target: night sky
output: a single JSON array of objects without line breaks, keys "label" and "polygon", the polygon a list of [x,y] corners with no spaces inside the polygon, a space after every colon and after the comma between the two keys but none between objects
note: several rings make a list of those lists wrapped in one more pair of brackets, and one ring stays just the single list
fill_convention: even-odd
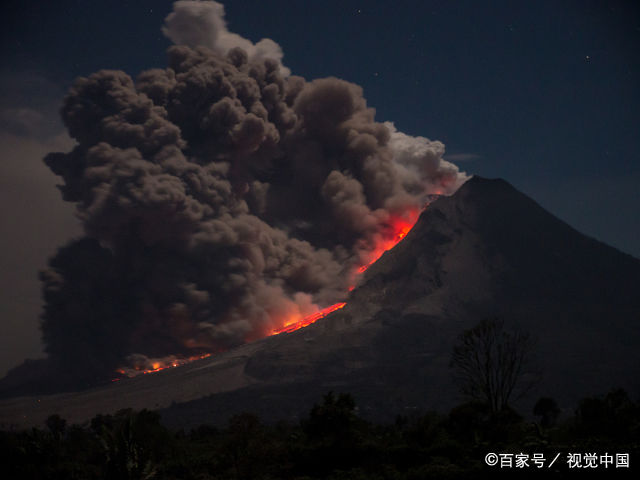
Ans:
[{"label": "night sky", "polygon": [[[369,106],[375,107],[377,121],[392,121],[401,132],[444,142],[447,158],[469,174],[504,178],[577,230],[640,258],[640,214],[638,141],[640,133],[640,7],[634,1],[405,1],[225,1],[227,28],[255,42],[267,36],[284,49],[283,63],[295,74],[309,79],[333,76],[361,85]],[[75,78],[105,68],[123,70],[133,76],[145,69],[166,66],[165,50],[171,43],[160,30],[173,2],[148,0],[92,2],[11,0],[4,2],[1,24],[0,119],[0,203],[2,212],[0,322],[0,375],[27,357],[42,355],[37,320],[41,307],[38,271],[61,244],[80,232],[71,204],[63,204],[55,187],[57,179],[40,160],[49,151],[68,151],[73,143],[66,135],[57,112],[65,92]]]}]

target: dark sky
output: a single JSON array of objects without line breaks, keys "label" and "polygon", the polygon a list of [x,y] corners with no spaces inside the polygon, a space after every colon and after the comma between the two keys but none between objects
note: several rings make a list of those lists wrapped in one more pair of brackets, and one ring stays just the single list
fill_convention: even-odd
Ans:
[{"label": "dark sky", "polygon": [[[635,1],[344,1],[282,1],[246,0],[225,2],[228,29],[255,42],[264,37],[273,39],[284,49],[284,64],[296,74],[309,79],[333,75],[361,85],[370,106],[376,107],[378,121],[393,121],[400,131],[445,142],[448,159],[470,174],[504,178],[580,231],[640,258],[639,132],[640,126],[640,8]],[[3,157],[0,175],[3,226],[0,265],[3,270],[0,331],[3,339],[0,374],[26,356],[36,356],[41,351],[36,324],[40,305],[37,271],[66,239],[78,233],[70,206],[63,204],[54,188],[56,179],[39,160],[49,150],[70,148],[56,113],[63,94],[75,77],[104,68],[122,69],[134,76],[143,69],[165,66],[165,49],[171,44],[159,30],[173,2],[162,0],[102,1],[59,1],[11,0],[4,2],[0,31],[3,65],[0,69],[0,153]]]}]

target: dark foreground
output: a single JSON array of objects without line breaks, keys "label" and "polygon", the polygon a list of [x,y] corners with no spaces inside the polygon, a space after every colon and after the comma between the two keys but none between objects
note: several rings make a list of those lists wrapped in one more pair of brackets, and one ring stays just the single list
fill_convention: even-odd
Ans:
[{"label": "dark foreground", "polygon": [[356,403],[350,395],[328,393],[298,424],[280,423],[266,426],[254,415],[247,413],[232,417],[223,428],[203,425],[188,432],[167,430],[157,412],[124,410],[114,415],[97,415],[89,424],[68,426],[57,414],[48,418],[45,429],[0,432],[0,451],[4,479],[199,479],[368,479],[476,478],[492,474],[521,478],[581,478],[607,475],[611,478],[632,477],[640,460],[640,405],[621,390],[612,390],[608,395],[583,399],[572,414],[558,423],[559,412],[553,399],[539,399],[534,410],[535,421],[527,420],[512,410],[492,413],[482,404],[469,403],[453,408],[448,415],[433,413],[398,416],[394,424],[372,424],[359,417]]}]

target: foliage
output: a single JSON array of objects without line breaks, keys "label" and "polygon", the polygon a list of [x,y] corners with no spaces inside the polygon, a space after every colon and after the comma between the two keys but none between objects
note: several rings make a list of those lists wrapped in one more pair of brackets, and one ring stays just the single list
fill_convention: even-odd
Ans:
[{"label": "foliage", "polygon": [[[247,413],[234,416],[222,427],[203,425],[189,432],[172,432],[165,428],[156,412],[124,410],[112,415],[98,415],[87,426],[69,425],[59,416],[49,417],[45,428],[26,431],[0,431],[0,459],[4,467],[4,478],[35,479],[149,479],[162,480],[263,479],[341,479],[402,480],[432,478],[483,478],[496,471],[483,464],[487,452],[516,452],[542,453],[549,456],[558,452],[625,452],[639,459],[640,406],[621,390],[612,390],[608,395],[582,399],[571,417],[558,421],[555,400],[546,397],[537,402],[535,410],[544,426],[526,420],[508,407],[494,413],[485,402],[470,402],[457,406],[447,414],[432,412],[397,417],[394,424],[377,425],[361,419],[353,396],[329,392],[311,409],[308,416],[298,423],[263,424],[254,414]],[[555,477],[570,473],[564,468]],[[555,422],[548,422],[549,416],[555,416]]]}]

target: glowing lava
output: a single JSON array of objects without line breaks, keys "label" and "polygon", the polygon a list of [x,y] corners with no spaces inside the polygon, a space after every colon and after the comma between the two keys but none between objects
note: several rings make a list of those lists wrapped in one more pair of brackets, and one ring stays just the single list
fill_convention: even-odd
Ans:
[{"label": "glowing lava", "polygon": [[180,366],[198,360],[210,357],[212,353],[208,353],[189,357],[178,357],[172,356],[161,359],[151,359],[149,364],[141,365],[137,365],[133,367],[121,368],[116,371],[121,376],[111,380],[115,382],[125,377],[133,377],[142,374],[154,373],[163,370]]},{"label": "glowing lava", "polygon": [[[353,284],[347,289],[350,291],[354,290],[356,277],[364,272],[386,252],[396,246],[409,232],[416,223],[420,213],[418,207],[407,211],[401,215],[393,216],[389,219],[382,231],[375,238],[373,248],[367,248],[368,253],[362,265],[358,267],[352,272],[353,278]],[[141,374],[148,374],[175,367],[200,359],[206,358],[212,355],[211,353],[186,358],[170,357],[163,359],[153,359],[143,366],[136,366],[132,368],[120,369],[116,372],[121,376],[111,381],[117,381],[125,377],[131,377]],[[341,302],[332,305],[304,317],[296,316],[285,320],[281,327],[273,329],[269,334],[270,336],[285,333],[290,333],[309,325],[344,307],[347,303]]]},{"label": "glowing lava", "polygon": [[365,264],[357,268],[357,273],[360,274],[364,272],[386,252],[394,247],[406,236],[416,223],[420,213],[419,209],[410,209],[401,216],[393,216],[390,220],[386,229],[381,232],[380,237],[371,251]]},{"label": "glowing lava", "polygon": [[278,329],[274,329],[271,333],[271,335],[276,335],[282,333],[289,333],[309,325],[337,310],[342,308],[347,304],[344,302],[340,302],[325,308],[313,314],[307,316],[299,320],[295,319],[291,320],[284,325],[284,327]]},{"label": "glowing lava", "polygon": [[[398,244],[408,233],[416,223],[420,213],[420,209],[415,208],[409,210],[402,215],[398,216],[392,216],[386,227],[377,238],[376,244],[367,257],[367,263],[356,268],[354,277],[364,272],[386,252]],[[283,327],[272,330],[271,335],[276,335],[282,333],[289,333],[309,325],[337,310],[342,308],[347,304],[344,302],[340,302],[325,308],[315,313],[302,318],[289,319],[285,322]],[[351,291],[355,288],[355,284],[349,286],[348,290]]]}]

